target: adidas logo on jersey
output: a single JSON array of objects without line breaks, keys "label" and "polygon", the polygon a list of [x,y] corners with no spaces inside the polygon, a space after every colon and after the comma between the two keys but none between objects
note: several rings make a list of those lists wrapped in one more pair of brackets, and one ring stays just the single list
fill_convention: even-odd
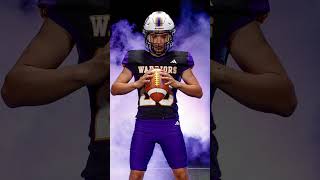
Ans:
[{"label": "adidas logo on jersey", "polygon": [[174,59],[169,63],[172,63],[177,64],[176,60]]},{"label": "adidas logo on jersey", "polygon": [[177,126],[181,125],[180,124],[178,120],[175,124]]}]

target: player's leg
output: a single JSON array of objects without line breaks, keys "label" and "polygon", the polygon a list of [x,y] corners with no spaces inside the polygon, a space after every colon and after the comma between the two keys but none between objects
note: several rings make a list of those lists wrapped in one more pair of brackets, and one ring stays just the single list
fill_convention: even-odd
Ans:
[{"label": "player's leg", "polygon": [[217,158],[218,148],[218,144],[216,139],[213,133],[211,133],[211,138],[210,136],[211,144],[211,165],[210,179],[215,180],[221,180],[221,173],[218,162]]},{"label": "player's leg", "polygon": [[175,177],[176,180],[188,180],[188,173],[187,168],[179,168],[177,169],[173,169],[173,173]]},{"label": "player's leg", "polygon": [[168,121],[168,124],[165,126],[163,126],[163,132],[167,132],[166,133],[162,133],[162,135],[159,141],[159,143],[166,158],[169,165],[172,169],[174,175],[177,180],[187,180],[188,178],[187,163],[187,154],[184,139],[180,127],[176,122],[178,121],[176,120],[172,121]]},{"label": "player's leg", "polygon": [[110,140],[105,140],[107,141],[104,141],[100,144],[90,144],[89,148],[90,152],[86,165],[85,169],[82,171],[81,176],[86,180],[101,180],[110,179]]},{"label": "player's leg", "polygon": [[130,152],[130,166],[131,170],[130,175],[130,180],[139,180],[143,179],[144,173],[146,170],[154,149],[156,143],[153,136],[152,131],[149,131],[149,129],[148,124],[151,122],[146,122],[142,120],[137,120],[135,125],[135,129],[132,138]]},{"label": "player's leg", "polygon": [[145,171],[132,170],[131,169],[130,174],[129,180],[142,180],[144,175]]}]

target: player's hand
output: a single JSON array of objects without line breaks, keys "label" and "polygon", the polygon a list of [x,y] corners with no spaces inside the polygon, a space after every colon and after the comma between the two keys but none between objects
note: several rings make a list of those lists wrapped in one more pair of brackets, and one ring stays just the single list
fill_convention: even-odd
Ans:
[{"label": "player's hand", "polygon": [[145,84],[150,82],[150,78],[154,77],[153,76],[154,71],[153,73],[151,68],[150,70],[147,71],[144,75],[139,78],[140,79],[134,82],[134,87],[137,89],[139,89],[145,85]]},{"label": "player's hand", "polygon": [[179,89],[181,86],[181,82],[180,82],[175,79],[168,73],[162,70],[161,69],[160,76],[161,74],[161,79],[166,80],[164,81],[168,81],[164,84],[166,85],[170,85],[171,87]]},{"label": "player's hand", "polygon": [[224,78],[225,73],[226,69],[226,66],[219,63],[213,60],[210,60],[210,67],[211,71],[210,74],[212,83],[221,83],[225,81]]},{"label": "player's hand", "polygon": [[83,75],[84,77],[82,78],[86,85],[96,85],[104,83],[108,78],[109,73],[110,57],[110,52],[109,43],[108,43],[102,48],[98,48],[95,53],[94,57],[88,61],[84,63],[83,62],[84,71]]}]

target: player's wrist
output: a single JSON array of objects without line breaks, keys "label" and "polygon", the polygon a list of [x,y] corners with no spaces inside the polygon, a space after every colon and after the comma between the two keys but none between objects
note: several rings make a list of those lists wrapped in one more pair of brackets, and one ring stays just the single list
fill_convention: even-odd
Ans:
[{"label": "player's wrist", "polygon": [[97,72],[97,68],[96,64],[93,63],[95,62],[88,61],[87,62],[79,64],[76,69],[74,73],[76,79],[81,82],[83,86],[90,85],[91,85],[96,82],[97,76],[98,76]]},{"label": "player's wrist", "polygon": [[134,82],[133,82],[130,84],[133,89],[138,89],[139,88],[137,83],[139,82],[136,81]]},{"label": "player's wrist", "polygon": [[72,79],[73,80],[78,82],[83,86],[87,85],[88,84],[87,81],[88,70],[87,70],[86,66],[82,65],[84,64],[78,64],[80,65],[75,65],[72,67],[71,68],[70,73],[71,71],[70,75]]},{"label": "player's wrist", "polygon": [[210,68],[214,70],[212,71],[213,75],[212,77],[213,79],[213,83],[215,83],[217,85],[222,84],[226,82],[226,75],[227,67],[224,65],[218,63],[214,61],[212,65],[211,63],[211,66],[214,66]]},{"label": "player's wrist", "polygon": [[217,68],[217,77],[216,75],[217,79],[217,84],[222,84],[226,83],[226,77],[227,71],[227,67],[223,65],[223,66]]},{"label": "player's wrist", "polygon": [[176,83],[176,87],[175,88],[180,90],[183,86],[184,84],[184,83],[177,81]]}]

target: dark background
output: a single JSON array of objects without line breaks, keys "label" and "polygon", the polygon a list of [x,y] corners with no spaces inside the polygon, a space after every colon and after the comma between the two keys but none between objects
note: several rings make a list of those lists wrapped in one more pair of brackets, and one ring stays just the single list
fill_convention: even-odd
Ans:
[{"label": "dark background", "polygon": [[111,12],[112,22],[116,22],[121,19],[127,19],[131,23],[138,25],[136,31],[142,31],[144,21],[148,15],[155,11],[165,11],[172,18],[174,22],[178,22],[183,15],[185,11],[180,7],[184,6],[188,6],[188,10],[195,13],[203,11],[204,7],[208,1],[204,0],[166,0],[152,1],[148,0],[126,1],[127,2],[116,0],[118,1],[111,1]]}]

